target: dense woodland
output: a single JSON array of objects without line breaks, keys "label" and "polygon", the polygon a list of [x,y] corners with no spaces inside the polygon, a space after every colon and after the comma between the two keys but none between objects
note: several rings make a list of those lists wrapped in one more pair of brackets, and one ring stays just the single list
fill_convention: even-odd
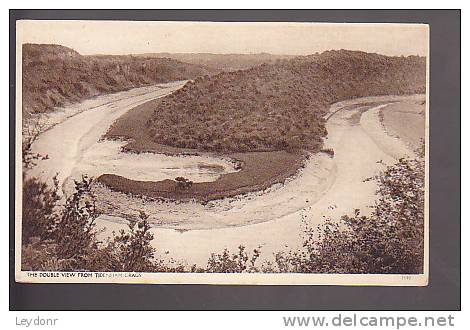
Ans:
[{"label": "dense woodland", "polygon": [[131,88],[173,81],[191,79],[201,75],[213,73],[214,71],[198,65],[183,63],[173,59],[165,58],[153,58],[129,56],[84,56],[73,50],[64,46],[56,45],[24,44],[22,50],[22,70],[23,114],[38,113],[50,111],[55,107],[59,107],[71,103],[78,102],[93,96],[126,90]]},{"label": "dense woodland", "polygon": [[223,54],[201,53],[148,53],[146,54],[136,55],[139,56],[165,58],[171,58],[182,62],[200,65],[222,71],[232,71],[246,69],[263,64],[271,64],[283,59],[289,59],[297,56],[294,55],[276,55],[267,53],[247,54]]},{"label": "dense woodland", "polygon": [[416,56],[402,57],[392,57],[355,51],[346,51],[342,50],[286,60],[280,60],[273,64],[265,64],[245,70],[221,73],[211,76],[199,77],[171,95],[161,99],[157,104],[153,115],[148,123],[148,129],[155,142],[172,146],[222,152],[285,150],[305,149],[315,151],[321,147],[322,139],[326,134],[323,117],[330,103],[352,98],[376,95],[425,93],[425,58]]}]

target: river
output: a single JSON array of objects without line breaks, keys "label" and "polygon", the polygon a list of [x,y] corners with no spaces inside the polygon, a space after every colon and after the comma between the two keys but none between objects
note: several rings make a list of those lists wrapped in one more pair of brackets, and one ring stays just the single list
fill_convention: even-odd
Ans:
[{"label": "river", "polygon": [[[135,207],[144,205],[147,211],[153,208],[153,216],[174,218],[177,225],[170,227],[154,226],[151,230],[155,236],[153,244],[157,249],[157,255],[173,258],[187,263],[204,266],[212,252],[222,252],[224,248],[235,251],[240,244],[250,249],[260,248],[265,259],[272,259],[273,253],[300,247],[305,223],[315,226],[324,222],[326,218],[338,219],[342,214],[351,214],[357,207],[366,214],[375,199],[376,183],[363,180],[379,173],[385,165],[412,154],[403,142],[386,134],[379,120],[378,114],[383,104],[364,110],[363,102],[394,102],[423,96],[392,96],[365,98],[332,104],[330,111],[331,115],[327,123],[328,137],[324,146],[334,150],[335,154],[333,159],[323,154],[313,155],[299,174],[284,185],[277,185],[264,192],[254,193],[241,197],[212,202],[206,205],[195,203],[167,203],[147,204],[141,201]],[[81,110],[54,125],[40,136],[33,146],[33,151],[48,155],[49,159],[40,162],[30,174],[49,180],[58,172],[61,185],[85,173],[92,175],[111,173],[138,180],[160,180],[180,175],[199,182],[216,180],[218,176],[235,170],[232,163],[222,158],[203,156],[187,156],[183,157],[148,154],[124,154],[120,152],[121,142],[99,140],[116,119],[134,107],[149,100],[166,95],[181,87],[184,83],[127,91],[126,96],[105,102],[98,98],[93,102],[87,101]],[[105,230],[100,234],[106,236],[126,226],[123,218],[102,215],[97,221],[98,227]],[[181,226],[181,219],[187,219],[186,226]]]}]

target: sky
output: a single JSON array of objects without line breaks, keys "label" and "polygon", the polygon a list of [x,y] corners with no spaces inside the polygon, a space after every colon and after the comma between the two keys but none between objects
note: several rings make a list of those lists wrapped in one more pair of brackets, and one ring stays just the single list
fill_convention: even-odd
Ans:
[{"label": "sky", "polygon": [[258,23],[181,22],[98,21],[17,21],[17,43],[35,43],[58,44],[72,48],[83,55],[102,54],[133,54],[162,52],[179,53],[259,53],[264,52],[273,54],[306,55],[333,49],[359,50],[395,56],[406,55],[426,55],[428,50],[428,26],[423,24],[363,24],[341,23],[284,23],[280,22]]}]

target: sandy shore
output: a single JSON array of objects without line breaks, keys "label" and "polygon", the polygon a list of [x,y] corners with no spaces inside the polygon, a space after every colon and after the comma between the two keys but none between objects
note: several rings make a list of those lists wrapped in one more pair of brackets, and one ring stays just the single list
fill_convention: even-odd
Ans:
[{"label": "sandy shore", "polygon": [[[413,155],[407,145],[400,140],[387,134],[379,118],[380,111],[389,103],[418,99],[422,96],[382,96],[345,101],[332,105],[327,125],[328,137],[324,147],[334,149],[335,154],[333,159],[324,154],[313,155],[300,173],[283,184],[275,185],[264,191],[210,202],[204,205],[200,203],[157,203],[144,199],[120,200],[122,193],[114,202],[123,203],[136,212],[142,209],[149,213],[154,226],[151,230],[155,236],[153,243],[159,254],[191,264],[205,265],[212,252],[220,252],[225,248],[235,251],[240,244],[244,245],[250,250],[261,247],[263,259],[272,259],[275,252],[297,248],[302,245],[303,217],[312,227],[322,223],[326,217],[337,219],[344,214],[351,214],[356,207],[367,213],[375,198],[376,186],[374,182],[363,180],[379,173],[386,164],[394,163],[398,158]],[[49,155],[49,159],[41,162],[31,173],[49,181],[57,171],[62,184],[84,172],[115,169],[138,178],[148,178],[155,175],[173,177],[175,168],[185,174],[194,172],[194,178],[203,181],[213,180],[219,173],[206,173],[197,169],[209,162],[215,168],[224,168],[222,172],[234,170],[222,159],[201,159],[195,156],[173,159],[177,163],[172,163],[171,157],[140,159],[128,158],[124,167],[120,157],[115,157],[121,145],[99,144],[101,137],[115,120],[132,108],[153,98],[160,97],[178,88],[178,84],[158,88],[142,94],[141,90],[131,97],[108,102],[102,99],[87,104],[88,108],[80,111],[55,124],[40,137],[33,147],[34,151]],[[101,216],[97,221],[99,229],[104,228],[103,237],[126,227],[124,217],[116,216]],[[110,149],[108,162],[95,155],[102,155],[103,150],[96,151],[97,147]],[[366,103],[374,105],[365,108]]]},{"label": "sandy shore", "polygon": [[84,102],[74,103],[63,107],[57,108],[54,111],[37,114],[31,114],[31,117],[23,123],[26,129],[26,125],[33,126],[36,124],[40,124],[44,132],[45,131],[82,112],[92,110],[96,108],[104,106],[138,96],[145,96],[162,89],[170,88],[172,90],[174,87],[179,88],[187,81],[175,81],[177,82],[164,83],[150,86],[146,86],[109,94],[104,94],[82,101]]},{"label": "sandy shore", "polygon": [[383,108],[380,112],[380,118],[384,127],[386,132],[391,136],[401,140],[409,147],[414,150],[418,149],[422,144],[425,134],[425,114],[426,110],[425,97],[424,96],[420,99],[413,99],[401,102],[391,104]]},{"label": "sandy shore", "polygon": [[[389,103],[415,98],[419,96],[390,96],[365,98],[332,104],[330,113],[336,112],[327,122],[328,136],[326,146],[334,149],[335,155],[330,165],[331,170],[325,177],[330,183],[326,189],[317,185],[308,189],[302,189],[307,180],[301,175],[291,182],[295,195],[305,200],[311,199],[313,202],[298,209],[280,214],[269,205],[264,205],[265,200],[280,204],[283,210],[291,204],[292,200],[282,193],[274,199],[274,195],[283,189],[262,193],[263,200],[244,197],[237,201],[242,208],[227,207],[224,211],[222,203],[215,206],[218,215],[226,214],[228,218],[237,219],[245,217],[247,210],[264,217],[270,217],[269,221],[249,225],[225,228],[187,231],[156,227],[151,229],[156,239],[152,242],[159,254],[164,255],[167,251],[171,257],[189,264],[205,265],[212,252],[221,252],[225,247],[234,252],[241,243],[250,250],[261,247],[262,259],[273,260],[273,254],[279,251],[299,248],[302,243],[302,236],[304,225],[302,218],[306,218],[309,225],[314,226],[323,223],[325,218],[337,219],[344,214],[351,214],[357,207],[364,213],[370,212],[370,206],[376,198],[375,193],[377,187],[374,181],[363,182],[365,179],[375,175],[384,169],[385,164],[391,164],[401,157],[412,155],[401,141],[386,134],[379,120],[378,113],[383,106],[375,107],[363,113],[355,124],[353,118],[358,116],[358,111],[367,102]],[[104,236],[125,227],[123,219],[103,217],[99,220],[99,225],[106,228]],[[167,211],[161,210],[159,214],[171,214],[175,217],[185,216],[175,205],[168,205]],[[189,213],[188,218],[193,217],[198,214]],[[311,167],[318,168],[318,163]]]},{"label": "sandy shore", "polygon": [[[180,158],[153,154],[131,155],[123,154],[120,149],[125,143],[116,141],[101,141],[101,137],[105,134],[113,122],[129,110],[152,99],[164,96],[182,87],[185,82],[178,82],[171,84],[165,84],[142,88],[88,100],[79,105],[74,105],[69,109],[57,113],[46,118],[48,130],[42,133],[33,145],[33,152],[48,156],[47,160],[42,161],[27,174],[38,177],[48,182],[57,172],[59,181],[65,191],[69,191],[74,178],[80,178],[81,174],[96,175],[101,174],[105,171],[137,178],[152,179],[156,177],[164,178],[178,176],[178,168],[186,168],[187,172],[193,172],[192,179],[201,181],[214,180],[222,174],[236,171],[233,164],[224,159],[217,159],[200,156],[191,156]],[[201,165],[208,164],[219,171],[210,171],[206,165],[206,171],[200,171]],[[162,176],[166,169],[168,176]],[[161,164],[160,168],[154,164]]]},{"label": "sandy shore", "polygon": [[306,163],[305,167],[295,176],[289,178],[283,183],[275,184],[264,190],[226,198],[214,200],[206,203],[201,203],[194,200],[185,202],[162,200],[156,200],[148,198],[134,197],[118,192],[114,192],[104,187],[96,186],[96,195],[105,195],[105,198],[98,198],[99,207],[109,216],[102,216],[109,221],[123,221],[116,218],[128,218],[132,216],[137,217],[140,211],[146,212],[149,216],[149,221],[155,226],[174,229],[180,231],[210,229],[230,227],[237,227],[269,221],[298,211],[317,202],[333,183],[336,169],[333,160],[327,155],[321,153],[312,156]]}]

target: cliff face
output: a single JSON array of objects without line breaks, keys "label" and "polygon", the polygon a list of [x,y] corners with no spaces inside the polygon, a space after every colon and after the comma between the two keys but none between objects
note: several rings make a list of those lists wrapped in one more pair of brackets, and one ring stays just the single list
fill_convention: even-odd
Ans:
[{"label": "cliff face", "polygon": [[323,116],[329,104],[347,99],[376,95],[425,93],[426,60],[422,57],[391,57],[361,52],[340,50],[342,51],[328,51],[320,54],[279,61],[274,64],[265,64],[245,70],[230,72],[223,72],[214,76],[198,78],[173,94],[158,101],[153,115],[147,124],[149,132],[154,142],[179,147],[224,152],[300,149],[318,150],[326,133]]},{"label": "cliff face", "polygon": [[69,103],[78,102],[90,97],[104,93],[116,92],[136,87],[178,80],[193,79],[198,76],[213,73],[213,71],[198,65],[183,63],[172,59],[125,56],[83,56],[72,49],[58,45],[24,44],[22,49],[23,55],[22,59],[23,81],[22,89],[23,93],[23,114],[46,112]]}]

